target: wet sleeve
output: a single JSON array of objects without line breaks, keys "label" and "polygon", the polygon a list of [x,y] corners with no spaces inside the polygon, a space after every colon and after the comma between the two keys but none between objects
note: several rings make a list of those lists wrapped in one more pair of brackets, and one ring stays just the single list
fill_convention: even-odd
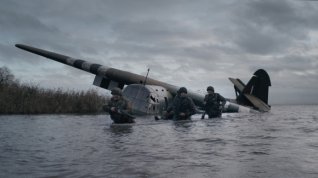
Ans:
[{"label": "wet sleeve", "polygon": [[127,110],[128,108],[128,101],[124,99],[123,98],[121,105],[121,109],[123,110]]},{"label": "wet sleeve", "polygon": [[112,103],[110,99],[107,104],[103,105],[103,109],[105,112],[109,112],[111,107],[112,107]]},{"label": "wet sleeve", "polygon": [[225,99],[222,95],[218,94],[220,96],[218,97],[220,101],[221,101],[223,106],[225,106],[223,105],[227,102],[226,101]]},{"label": "wet sleeve", "polygon": [[221,95],[220,94],[221,101],[225,101],[224,102],[226,101],[224,97]]},{"label": "wet sleeve", "polygon": [[190,98],[189,97],[191,109],[190,110],[190,115],[192,115],[196,113],[196,107],[192,99]]}]

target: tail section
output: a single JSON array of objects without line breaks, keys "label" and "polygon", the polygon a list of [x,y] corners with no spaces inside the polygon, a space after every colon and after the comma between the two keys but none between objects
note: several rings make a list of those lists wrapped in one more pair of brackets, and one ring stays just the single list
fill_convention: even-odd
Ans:
[{"label": "tail section", "polygon": [[236,100],[238,104],[243,105],[250,106],[261,111],[265,112],[270,110],[270,106],[268,104],[268,98],[269,86],[271,86],[271,83],[270,78],[266,71],[262,69],[259,69],[254,73],[252,77],[246,85],[239,79],[229,78],[230,80],[234,85],[235,90],[236,94]]}]

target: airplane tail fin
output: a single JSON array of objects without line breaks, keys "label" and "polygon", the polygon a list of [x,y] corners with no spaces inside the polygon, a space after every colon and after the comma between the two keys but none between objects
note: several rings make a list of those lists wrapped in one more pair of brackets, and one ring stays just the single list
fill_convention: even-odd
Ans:
[{"label": "airplane tail fin", "polygon": [[271,83],[270,78],[266,71],[262,69],[259,69],[254,73],[252,77],[246,85],[239,79],[229,78],[230,80],[234,85],[235,90],[236,94],[236,99],[237,103],[243,105],[250,106],[261,111],[266,112],[270,110],[270,105],[268,105],[268,96],[269,86],[271,86]]}]

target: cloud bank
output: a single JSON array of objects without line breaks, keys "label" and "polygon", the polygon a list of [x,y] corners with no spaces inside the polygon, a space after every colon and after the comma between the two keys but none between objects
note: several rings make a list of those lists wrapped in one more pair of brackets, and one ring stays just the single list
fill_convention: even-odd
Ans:
[{"label": "cloud bank", "polygon": [[91,1],[77,0],[65,1],[61,0],[51,1],[31,0],[27,1],[9,0],[2,0],[0,8],[0,66],[4,65],[10,68],[16,76],[22,81],[39,83],[39,85],[50,88],[84,89],[93,88],[91,84],[94,77],[90,74],[23,51],[14,47],[14,43],[21,43],[41,48],[96,63],[144,75],[150,67],[150,77],[180,86],[185,86],[194,91],[205,91],[206,86],[213,85],[218,92],[229,98],[234,97],[233,85],[226,79],[229,77],[239,77],[246,83],[256,69],[263,68],[271,75],[272,84],[269,102],[275,104],[309,104],[318,103],[318,19],[318,2],[310,1],[283,0],[279,1],[272,0],[214,1],[203,0],[195,1],[167,0],[159,1],[137,0],[133,1],[123,0],[95,0]]}]

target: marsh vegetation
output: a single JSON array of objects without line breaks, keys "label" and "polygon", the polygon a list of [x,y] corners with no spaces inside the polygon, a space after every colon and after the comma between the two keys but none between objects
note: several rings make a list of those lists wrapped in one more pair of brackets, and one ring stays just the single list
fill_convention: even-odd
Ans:
[{"label": "marsh vegetation", "polygon": [[39,85],[21,83],[18,81],[7,67],[0,67],[0,114],[49,114],[54,113],[58,114],[67,113],[76,113],[83,114],[96,113],[101,112],[102,106],[107,100],[107,96],[101,96],[96,90],[80,91],[71,90],[65,91],[59,88],[57,89],[45,89],[38,86]]}]

